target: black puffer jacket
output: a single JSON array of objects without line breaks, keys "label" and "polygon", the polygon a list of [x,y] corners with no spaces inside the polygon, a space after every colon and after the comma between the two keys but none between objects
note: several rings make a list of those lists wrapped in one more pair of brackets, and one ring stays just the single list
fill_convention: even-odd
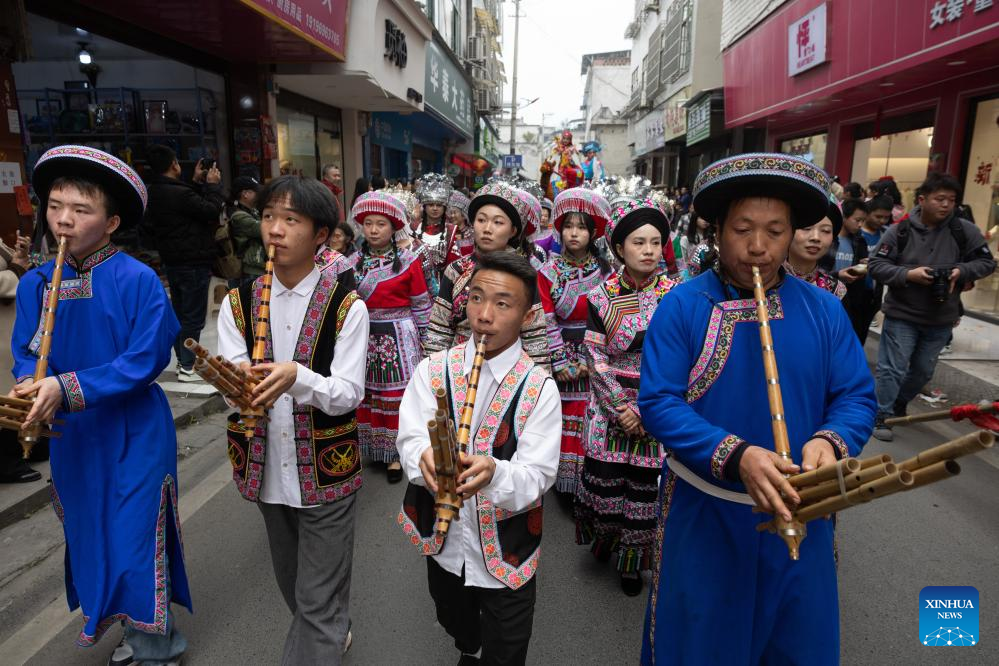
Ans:
[{"label": "black puffer jacket", "polygon": [[219,216],[225,202],[221,187],[216,184],[194,185],[163,176],[155,176],[147,183],[148,193],[148,205],[143,225],[145,234],[151,239],[165,266],[194,265],[211,265],[218,255],[218,250],[214,239],[219,223]]}]

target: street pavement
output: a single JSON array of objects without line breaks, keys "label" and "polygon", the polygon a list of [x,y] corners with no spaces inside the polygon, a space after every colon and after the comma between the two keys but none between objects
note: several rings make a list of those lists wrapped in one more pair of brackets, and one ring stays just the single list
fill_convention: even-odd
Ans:
[{"label": "street pavement", "polygon": [[[999,664],[999,578],[995,575],[999,554],[999,454],[994,450],[963,460],[961,476],[911,493],[878,501],[840,513],[838,526],[842,663],[847,664]],[[178,625],[191,643],[184,664],[277,664],[290,616],[275,586],[261,518],[256,508],[240,498],[230,482],[221,437],[224,416],[215,414],[179,432],[186,455],[180,466],[181,510],[186,558],[196,613],[176,610]],[[383,469],[369,464],[358,507],[351,605],[354,641],[345,664],[454,664],[458,657],[444,631],[437,625],[426,587],[425,564],[394,524],[403,486],[386,484]],[[596,563],[585,548],[575,546],[572,520],[556,498],[550,496],[545,506],[545,535],[529,664],[630,664],[638,661],[646,596],[625,598],[610,566]],[[95,647],[85,650],[72,645],[81,622],[66,612],[62,584],[62,547],[58,545],[58,524],[47,508],[0,533],[5,552],[17,553],[18,540],[50,540],[53,545],[28,571],[0,587],[0,662],[42,664],[103,664],[119,638],[117,628]],[[918,593],[925,585],[973,585],[980,591],[981,644],[944,653],[919,644]],[[889,452],[898,459],[972,429],[964,423],[898,428],[895,443],[871,442],[866,453]],[[724,640],[725,627],[718,627],[719,640]]]}]

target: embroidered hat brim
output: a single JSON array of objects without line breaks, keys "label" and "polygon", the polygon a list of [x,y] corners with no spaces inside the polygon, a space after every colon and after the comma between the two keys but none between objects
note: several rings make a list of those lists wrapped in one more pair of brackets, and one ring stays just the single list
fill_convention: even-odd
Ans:
[{"label": "embroidered hat brim", "polygon": [[468,216],[469,220],[473,220],[481,208],[486,205],[496,205],[504,211],[518,231],[517,235],[518,237],[523,229],[523,222],[520,214],[514,205],[504,197],[493,194],[477,194],[471,201],[468,208]]},{"label": "embroidered hat brim", "polygon": [[357,224],[362,225],[365,219],[372,214],[382,215],[389,219],[395,231],[399,231],[407,224],[409,216],[403,202],[393,196],[382,191],[373,191],[361,195],[355,202],[351,210],[351,217]]},{"label": "embroidered hat brim", "polygon": [[591,189],[579,187],[567,189],[557,195],[553,212],[553,225],[557,232],[561,233],[563,223],[568,214],[578,212],[586,213],[594,220],[595,228],[592,241],[604,236],[608,222],[611,217],[611,207],[605,197]]},{"label": "embroidered hat brim", "polygon": [[725,158],[710,165],[699,173],[693,185],[693,206],[699,215],[720,225],[731,201],[749,197],[775,198],[785,201],[792,210],[792,223],[795,229],[812,226],[828,214],[830,178],[822,169],[799,157],[778,153],[750,153]]},{"label": "embroidered hat brim", "polygon": [[119,228],[127,228],[137,225],[142,219],[147,201],[147,190],[139,175],[123,161],[103,151],[90,147],[75,145],[64,145],[49,149],[37,161],[32,174],[32,185],[40,202],[39,219],[43,219],[52,185],[59,178],[77,178],[97,184],[114,200],[121,223]]}]

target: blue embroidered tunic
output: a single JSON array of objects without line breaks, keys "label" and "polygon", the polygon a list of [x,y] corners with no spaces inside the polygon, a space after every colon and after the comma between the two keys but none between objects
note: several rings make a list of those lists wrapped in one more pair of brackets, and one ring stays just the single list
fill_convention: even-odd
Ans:
[{"label": "blue embroidered tunic", "polygon": [[[833,556],[833,522],[819,519],[808,523],[798,562],[791,561],[783,541],[777,535],[756,532],[756,525],[769,519],[769,514],[753,514],[736,469],[725,467],[733,453],[743,442],[774,449],[755,302],[724,283],[713,270],[673,289],[663,300],[645,336],[638,401],[644,427],[669,450],[660,487],[661,499],[656,545],[661,565],[655,568],[641,656],[643,664],[704,663],[784,663],[837,664],[839,655],[837,584]],[[803,444],[817,436],[832,443],[838,455],[857,455],[871,434],[875,412],[874,385],[865,357],[838,298],[789,275],[767,297],[793,461],[800,462]],[[739,501],[719,497],[720,491],[730,491]]]},{"label": "blue embroidered tunic", "polygon": [[[66,541],[66,593],[71,611],[81,606],[85,624],[77,640],[82,647],[94,644],[111,625],[122,620],[144,632],[166,633],[167,605],[172,601],[192,609],[184,565],[177,507],[177,453],[175,429],[167,398],[154,380],[167,365],[179,325],[158,276],[151,269],[109,245],[79,263],[71,257],[64,266],[48,372],[58,377],[64,393],[62,437],[51,441],[52,500],[63,525]],[[33,376],[41,328],[42,308],[55,263],[50,261],[22,277],[17,294],[17,313],[12,338],[13,372],[20,382]]]}]

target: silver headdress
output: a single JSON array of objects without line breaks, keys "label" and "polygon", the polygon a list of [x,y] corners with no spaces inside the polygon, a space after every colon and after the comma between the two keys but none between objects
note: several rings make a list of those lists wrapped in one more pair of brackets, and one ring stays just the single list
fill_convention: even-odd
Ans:
[{"label": "silver headdress", "polygon": [[416,194],[420,203],[439,203],[447,206],[453,187],[451,178],[445,174],[437,173],[428,173],[419,178],[416,183]]}]

